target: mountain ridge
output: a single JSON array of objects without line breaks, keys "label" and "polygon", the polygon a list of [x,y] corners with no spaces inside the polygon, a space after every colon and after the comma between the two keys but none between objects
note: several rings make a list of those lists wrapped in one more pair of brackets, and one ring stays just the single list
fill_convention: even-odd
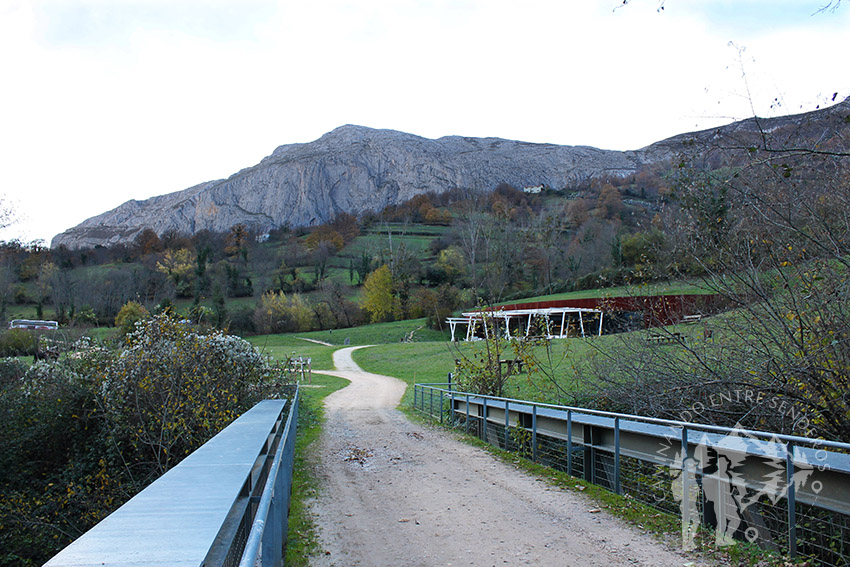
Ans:
[{"label": "mountain ridge", "polygon": [[358,214],[398,204],[424,192],[441,192],[456,188],[491,190],[501,183],[522,187],[540,185],[560,189],[584,180],[606,174],[632,174],[642,166],[673,158],[690,144],[715,142],[719,139],[741,143],[767,129],[799,124],[818,116],[832,116],[850,110],[850,97],[837,105],[807,113],[767,119],[751,118],[724,126],[673,136],[637,150],[619,151],[591,147],[535,143],[489,137],[446,136],[432,139],[394,130],[372,128],[350,124],[342,125],[311,142],[280,145],[261,161],[224,179],[203,182],[188,188],[143,200],[130,200],[109,211],[97,215],[54,237],[50,246],[76,248],[131,242],[143,229],[150,228],[160,234],[170,230],[191,234],[203,229],[223,232],[239,222],[261,232],[284,225],[307,226],[324,222],[343,212]]}]

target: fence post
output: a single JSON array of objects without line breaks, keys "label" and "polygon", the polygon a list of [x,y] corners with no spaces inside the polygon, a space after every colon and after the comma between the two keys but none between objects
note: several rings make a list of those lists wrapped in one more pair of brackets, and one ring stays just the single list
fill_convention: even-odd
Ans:
[{"label": "fence post", "polygon": [[537,406],[536,404],[532,406],[532,461],[537,463]]},{"label": "fence post", "polygon": [[682,458],[681,469],[682,491],[682,537],[683,549],[689,552],[692,548],[691,543],[695,535],[692,531],[692,526],[690,494],[690,457],[688,435],[687,427],[683,426],[681,434],[681,452]]},{"label": "fence post", "polygon": [[572,411],[568,409],[567,412],[567,474],[572,476]]},{"label": "fence post", "polygon": [[433,418],[433,403],[434,393],[433,388],[429,388],[429,417]]},{"label": "fence post", "polygon": [[444,392],[441,388],[440,393],[440,421],[441,425],[443,424],[444,420]]},{"label": "fence post", "polygon": [[418,384],[414,384],[414,396],[413,407],[416,408],[417,404],[418,394],[420,386]]},{"label": "fence post", "polygon": [[615,458],[614,468],[615,484],[614,483],[615,493],[619,495],[622,494],[621,488],[620,469],[620,417],[614,417],[614,439],[615,449],[614,460]]},{"label": "fence post", "polygon": [[796,501],[794,475],[794,443],[788,442],[786,449],[786,473],[787,491],[788,521],[788,545],[789,549],[788,553],[789,557],[793,559],[796,555],[797,551],[796,532],[796,512],[795,507]]},{"label": "fence post", "polygon": [[465,397],[466,403],[466,412],[465,429],[465,433],[469,433],[470,408],[469,401],[469,394],[467,393]]}]

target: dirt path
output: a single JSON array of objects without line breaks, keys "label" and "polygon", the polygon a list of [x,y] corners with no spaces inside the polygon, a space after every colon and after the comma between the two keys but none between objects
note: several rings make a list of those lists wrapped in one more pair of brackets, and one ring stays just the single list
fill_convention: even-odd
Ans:
[{"label": "dirt path", "polygon": [[660,544],[647,535],[598,510],[593,502],[578,494],[554,488],[493,458],[490,454],[457,441],[447,432],[410,423],[396,408],[406,385],[397,379],[362,372],[350,357],[355,347],[334,352],[336,371],[326,373],[350,379],[352,384],[326,398],[327,421],[321,442],[321,494],[313,506],[325,553],[310,563],[316,567],[334,566],[421,567],[443,565],[500,566],[504,565],[569,566],[663,566],[704,565],[697,561]]},{"label": "dirt path", "polygon": [[317,344],[325,346],[334,346],[333,344],[326,342],[314,339],[302,337],[296,337],[297,339]]}]

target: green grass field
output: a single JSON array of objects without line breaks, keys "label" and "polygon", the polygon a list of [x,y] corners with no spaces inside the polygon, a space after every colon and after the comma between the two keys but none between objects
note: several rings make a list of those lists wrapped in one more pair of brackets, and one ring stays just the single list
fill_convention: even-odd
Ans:
[{"label": "green grass field", "polygon": [[[377,251],[390,249],[390,238],[385,234],[368,234],[357,237],[332,260],[333,265],[341,267],[348,267],[348,258],[359,258],[364,252],[371,257]],[[427,257],[427,250],[434,237],[415,235],[408,235],[394,234],[392,238],[392,247],[397,250],[401,245],[418,257]]]},{"label": "green grass field", "polygon": [[[533,358],[539,362],[539,369],[531,374],[525,371],[513,376],[505,385],[503,396],[552,403],[571,403],[582,398],[588,386],[578,381],[577,372],[600,350],[608,350],[624,341],[644,341],[653,331],[643,330],[627,333],[586,338],[558,339],[551,341],[549,350],[544,345],[533,348]],[[468,343],[462,342],[451,343],[445,340],[409,343],[383,342],[375,340],[357,344],[373,344],[373,347],[356,351],[353,355],[355,362],[366,371],[395,377],[407,382],[410,387],[416,383],[444,383],[447,379],[447,373],[455,371],[455,360],[464,357],[471,358],[484,347],[483,342]],[[702,327],[693,325],[677,325],[667,328],[671,331],[680,333],[691,343],[701,338]],[[682,348],[674,344],[659,344],[651,348],[667,350]],[[412,401],[412,388],[408,388],[403,403]],[[510,348],[503,354],[507,358],[513,358]],[[369,327],[362,327],[365,333]]]},{"label": "green grass field", "polygon": [[290,357],[296,357],[311,358],[312,370],[333,370],[332,354],[337,347],[330,347],[301,339],[296,335],[280,334],[282,335],[265,335],[249,337],[247,340],[262,352],[282,361]]},{"label": "green grass field", "polygon": [[[483,342],[450,342],[448,333],[426,328],[424,319],[367,325],[348,329],[250,337],[249,341],[263,351],[279,359],[293,356],[311,357],[313,370],[333,370],[332,356],[334,351],[345,346],[346,340],[350,346],[374,345],[354,352],[354,359],[365,371],[396,377],[412,385],[418,382],[446,382],[448,372],[455,372],[455,360],[465,357],[469,358],[484,346]],[[523,372],[511,378],[505,387],[504,396],[553,403],[570,403],[581,396],[586,386],[577,382],[576,369],[587,363],[597,350],[607,348],[625,340],[643,340],[651,331],[641,330],[636,332],[588,338],[557,339],[552,341],[548,350],[543,346],[534,347],[533,357],[540,362],[540,369],[534,374]],[[691,325],[679,325],[668,328],[683,334],[692,342],[703,327]],[[412,388],[408,388],[403,403],[412,399]],[[674,345],[657,345],[659,349],[679,348]],[[505,358],[514,358],[510,350],[505,353]],[[403,342],[412,335],[413,342]],[[310,341],[320,341],[331,346],[327,346]]]},{"label": "green grass field", "polygon": [[[446,383],[448,372],[455,372],[455,360],[464,357],[471,357],[485,346],[481,343],[469,343],[427,342],[402,344],[382,344],[356,351],[353,355],[355,362],[366,371],[395,377],[407,382],[410,387],[416,383]],[[578,385],[572,381],[574,374],[573,366],[580,363],[594,348],[591,341],[607,340],[603,337],[591,339],[571,339],[552,341],[551,357],[547,356],[546,349],[542,347],[536,348],[534,354],[538,360],[547,361],[551,359],[552,364],[545,363],[547,371],[554,376],[561,388],[568,392],[576,392]],[[508,397],[556,402],[552,397],[555,390],[546,378],[538,378],[532,381],[528,373],[524,372],[515,376],[506,384],[504,395]],[[403,403],[412,401],[412,388],[408,387]],[[506,356],[511,356],[509,351]]]},{"label": "green grass field", "polygon": [[623,297],[657,295],[695,295],[713,292],[697,284],[679,283],[653,283],[636,286],[622,286],[602,289],[584,290],[532,297],[508,301],[500,304],[509,304],[576,299],[581,299],[607,297]]},{"label": "green grass field", "polygon": [[417,319],[367,325],[352,328],[329,331],[317,331],[288,335],[318,340],[339,346],[343,346],[347,338],[351,346],[400,343],[412,335],[412,342],[422,342],[445,341],[449,338],[448,333],[432,330],[427,327],[424,318]]}]

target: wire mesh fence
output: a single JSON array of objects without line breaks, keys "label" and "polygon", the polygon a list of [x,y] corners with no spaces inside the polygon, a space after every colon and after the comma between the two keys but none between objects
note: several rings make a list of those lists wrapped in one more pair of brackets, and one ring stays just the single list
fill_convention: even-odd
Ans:
[{"label": "wire mesh fence", "polygon": [[[483,396],[451,390],[450,384],[417,384],[414,393],[414,408],[444,424],[469,433],[497,447],[642,502],[662,512],[692,518],[715,532],[718,545],[747,540],[787,556],[811,558],[818,565],[850,567],[850,445],[776,436],[765,442],[752,438],[746,443],[730,443],[728,439],[733,430],[660,420]],[[724,465],[731,455],[737,455],[745,474],[736,473]],[[818,449],[819,466],[807,470],[806,456]],[[775,466],[770,475],[758,477],[766,462]],[[810,441],[814,449],[799,448],[802,441]],[[820,484],[822,491],[811,491]]]}]

